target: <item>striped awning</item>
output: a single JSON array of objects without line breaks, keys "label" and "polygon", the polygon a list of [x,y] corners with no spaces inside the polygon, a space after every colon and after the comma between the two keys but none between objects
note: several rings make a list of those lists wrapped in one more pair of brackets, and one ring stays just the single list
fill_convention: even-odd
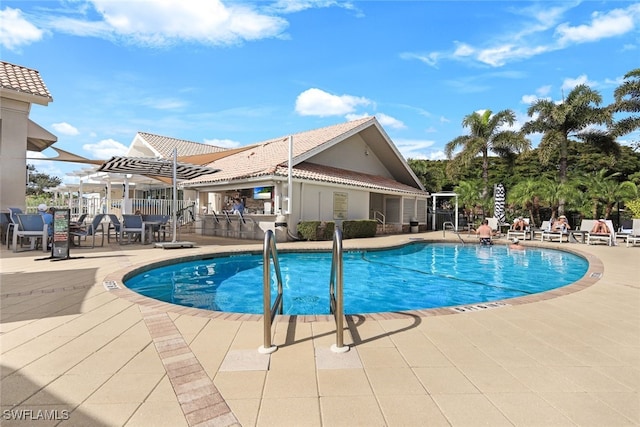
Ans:
[{"label": "striped awning", "polygon": [[[97,171],[101,172],[131,174],[143,175],[153,177],[162,177],[173,178],[173,162],[170,160],[139,157],[126,157],[114,156],[103,164]],[[220,171],[217,169],[185,163],[176,163],[176,178],[180,180],[189,180],[200,176],[214,173]]]}]

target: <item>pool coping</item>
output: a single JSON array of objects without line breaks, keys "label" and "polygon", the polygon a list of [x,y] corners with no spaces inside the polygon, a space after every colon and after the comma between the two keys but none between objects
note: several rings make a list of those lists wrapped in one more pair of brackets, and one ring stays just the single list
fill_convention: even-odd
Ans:
[{"label": "pool coping", "polygon": [[[577,255],[587,260],[588,264],[587,270],[582,278],[568,285],[530,295],[487,302],[427,309],[359,314],[349,314],[344,317],[350,319],[356,318],[361,319],[381,320],[400,319],[410,316],[425,317],[456,314],[489,309],[526,304],[543,301],[578,292],[595,284],[601,279],[604,272],[604,265],[598,257],[565,244],[551,245],[532,241],[528,241],[526,246],[538,248],[559,250]],[[222,256],[248,252],[261,253],[262,251],[245,249],[228,250],[228,247],[216,252],[217,246],[211,252],[164,259],[132,265],[116,271],[106,276],[102,284],[114,295],[151,310],[214,319],[236,321],[261,321],[265,316],[261,314],[249,314],[215,311],[178,305],[154,299],[140,294],[126,287],[123,282],[128,275],[165,265],[200,259],[211,255]],[[278,315],[273,322],[291,322],[293,318],[298,322],[334,321],[334,315]],[[404,246],[422,241],[422,239],[410,239],[409,241],[397,244],[372,247],[353,247],[345,250],[351,251],[387,249]],[[278,249],[279,254],[294,251],[326,251],[326,249],[299,249]],[[424,242],[455,244],[449,240],[431,239]]]}]

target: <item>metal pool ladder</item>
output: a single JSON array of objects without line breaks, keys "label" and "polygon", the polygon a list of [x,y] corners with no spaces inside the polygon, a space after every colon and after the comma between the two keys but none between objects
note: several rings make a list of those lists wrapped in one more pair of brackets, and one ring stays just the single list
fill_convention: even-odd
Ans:
[{"label": "metal pool ladder", "polygon": [[[277,346],[273,345],[271,341],[272,324],[276,314],[283,315],[283,287],[281,274],[273,231],[267,230],[265,234],[263,248],[263,291],[264,299],[263,303],[264,315],[264,344],[258,348],[258,352],[265,354],[270,354],[277,350]],[[272,257],[277,280],[277,296],[273,306],[270,306],[271,298],[271,280],[270,257]]]},{"label": "metal pool ladder", "polygon": [[343,293],[343,258],[342,233],[340,229],[335,229],[333,243],[331,273],[329,290],[330,310],[334,317],[336,325],[336,344],[332,344],[331,349],[333,352],[342,353],[349,351],[349,346],[344,346],[343,333],[344,314]]}]

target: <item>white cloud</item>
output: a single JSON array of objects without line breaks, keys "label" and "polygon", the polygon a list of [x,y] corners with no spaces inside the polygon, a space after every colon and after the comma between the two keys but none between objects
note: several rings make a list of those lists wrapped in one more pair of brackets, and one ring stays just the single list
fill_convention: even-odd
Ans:
[{"label": "white cloud", "polygon": [[567,78],[563,81],[562,88],[564,90],[571,90],[577,86],[582,84],[587,85],[593,88],[599,84],[589,81],[586,75],[581,75],[576,78]]},{"label": "white cloud", "polygon": [[427,148],[431,147],[435,142],[430,140],[408,139],[393,139],[393,140],[396,146],[405,159],[411,158],[414,159],[422,158],[422,159],[426,158],[424,152],[425,154]]},{"label": "white cloud", "polygon": [[219,0],[212,0],[204,2],[189,0],[173,0],[137,1],[128,2],[105,0],[92,0],[85,2],[79,2],[80,8],[92,5],[101,19],[97,20],[88,20],[81,9],[78,18],[62,17],[50,17],[48,23],[51,28],[61,32],[84,36],[92,36],[110,39],[118,39],[129,43],[148,46],[170,46],[180,42],[188,42],[209,45],[228,45],[247,41],[280,36],[289,24],[284,18],[262,13],[248,4],[233,3],[226,5]]},{"label": "white cloud", "polygon": [[126,155],[129,147],[119,142],[112,139],[105,139],[93,144],[83,144],[82,149],[92,154],[89,158],[105,160],[110,158],[113,156],[122,156]]},{"label": "white cloud", "polygon": [[540,98],[536,95],[523,95],[521,99],[521,102],[525,104],[531,104]]},{"label": "white cloud", "polygon": [[219,147],[228,148],[236,148],[242,145],[240,144],[242,143],[228,139],[205,139],[204,142],[206,144]]},{"label": "white cloud", "polygon": [[0,11],[0,46],[13,51],[19,50],[20,46],[28,45],[41,39],[43,35],[43,31],[38,28],[27,20],[24,16],[21,10],[8,7]]},{"label": "white cloud", "polygon": [[312,8],[323,8],[335,6],[357,11],[360,15],[361,12],[357,9],[353,3],[333,0],[277,0],[270,8],[282,13],[291,13],[298,12]]},{"label": "white cloud", "polygon": [[443,116],[441,116],[439,120],[442,123],[449,123],[450,121],[449,119]]},{"label": "white cloud", "polygon": [[65,122],[60,122],[62,123],[53,123],[52,128],[58,133],[69,136],[74,136],[79,134],[79,133],[78,129],[71,125]]},{"label": "white cloud", "polygon": [[316,88],[312,88],[303,92],[297,97],[296,102],[295,109],[298,114],[305,116],[318,116],[322,117],[338,115],[345,115],[354,112],[357,106],[366,106],[373,103],[366,98],[347,95],[340,96],[331,94]]},{"label": "white cloud", "polygon": [[141,104],[148,107],[160,110],[178,110],[184,108],[188,103],[180,99],[168,98],[147,98],[142,100],[141,99]]},{"label": "white cloud", "polygon": [[[517,31],[498,34],[492,39],[487,40],[482,46],[473,46],[464,42],[456,41],[450,51],[423,53],[406,52],[401,54],[402,59],[417,59],[433,67],[441,60],[476,61],[494,67],[500,67],[508,63],[563,49],[574,44],[597,41],[606,38],[614,37],[634,31],[640,23],[640,4],[633,4],[626,8],[593,13],[590,22],[586,24],[573,25],[559,22],[567,12],[581,2],[567,3],[560,7],[549,7],[543,2],[519,9],[512,8],[511,11],[524,17],[525,21],[519,22]],[[634,45],[625,45],[623,49],[633,49]]]},{"label": "white cloud", "polygon": [[401,121],[395,118],[382,113],[376,113],[375,116],[382,126],[395,129],[405,129],[406,125]]},{"label": "white cloud", "polygon": [[559,36],[558,42],[562,44],[591,42],[606,38],[617,36],[632,31],[640,19],[640,5],[635,4],[626,9],[615,9],[606,13],[598,12],[593,12],[591,23],[575,26],[571,26],[567,23],[563,23],[556,28],[556,32]]}]

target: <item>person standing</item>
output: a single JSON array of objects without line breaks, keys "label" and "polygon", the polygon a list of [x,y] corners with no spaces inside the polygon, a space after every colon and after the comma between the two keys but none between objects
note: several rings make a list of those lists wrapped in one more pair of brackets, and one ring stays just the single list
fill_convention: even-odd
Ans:
[{"label": "person standing", "polygon": [[484,219],[482,223],[478,228],[476,232],[480,240],[480,245],[493,245],[492,239],[493,231],[488,224],[488,220]]}]

